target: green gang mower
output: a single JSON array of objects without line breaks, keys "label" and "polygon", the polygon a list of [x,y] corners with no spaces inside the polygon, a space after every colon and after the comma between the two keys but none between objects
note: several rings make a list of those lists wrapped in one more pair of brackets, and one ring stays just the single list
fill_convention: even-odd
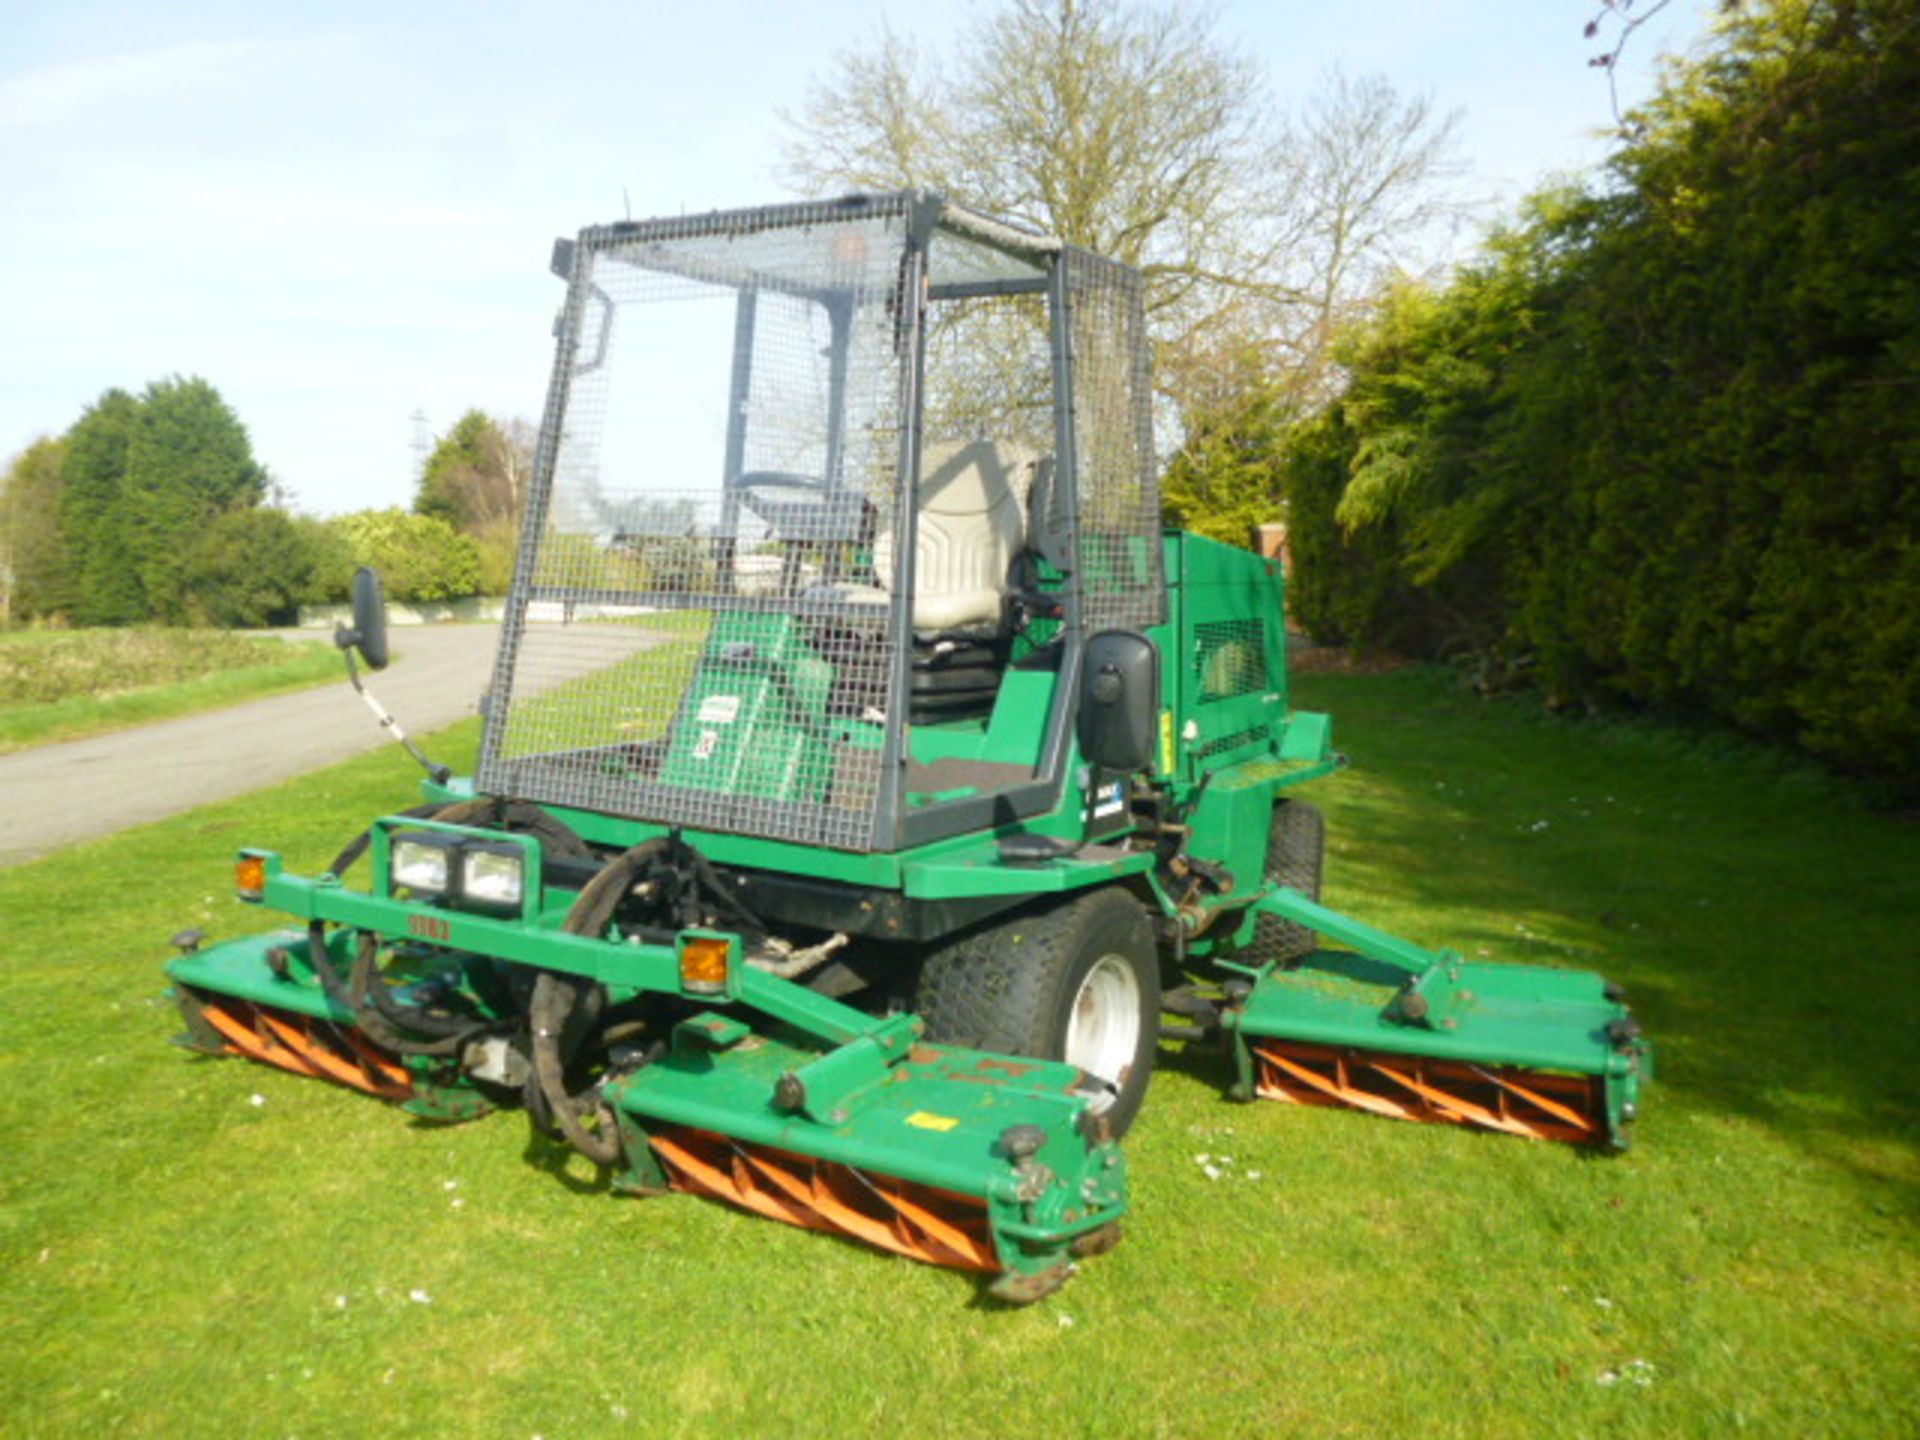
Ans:
[{"label": "green gang mower", "polygon": [[[376,819],[321,875],[293,874],[270,849],[240,853],[240,897],[292,917],[291,927],[183,953],[168,966],[192,1047],[337,1081],[449,1122],[515,1105],[643,1196],[677,1189],[983,1276],[1003,1299],[1035,1300],[1117,1239],[1129,1192],[1120,1140],[1145,1101],[1161,1036],[1218,1043],[1230,1093],[1622,1147],[1652,1060],[1617,992],[1592,973],[1474,963],[1395,938],[1320,906],[1323,824],[1297,788],[1338,769],[1327,716],[1290,710],[1278,563],[1160,525],[1141,277],[1130,268],[917,192],[593,227],[556,245],[552,268],[568,283],[522,540],[472,778],[429,764],[423,805]],[[363,571],[342,647],[376,670],[387,660],[378,579]]]}]

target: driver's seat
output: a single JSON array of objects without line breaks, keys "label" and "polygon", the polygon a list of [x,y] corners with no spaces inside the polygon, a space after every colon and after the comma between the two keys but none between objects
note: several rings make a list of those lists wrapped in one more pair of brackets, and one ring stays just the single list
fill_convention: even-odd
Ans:
[{"label": "driver's seat", "polygon": [[[1034,475],[1036,457],[1017,446],[979,439],[927,445],[923,450],[917,500],[912,621],[915,631],[925,638],[999,639],[1006,625],[1006,593],[1010,568],[1025,544],[1024,503]],[[896,576],[893,536],[890,531],[876,539],[872,564],[881,588],[891,592]]]},{"label": "driver's seat", "polygon": [[[1026,543],[1025,504],[1040,463],[1031,452],[1011,444],[980,439],[929,444],[922,451],[914,564],[912,687],[909,721],[918,724],[990,712],[1005,664],[1010,617],[1007,599],[1010,571]],[[842,584],[814,586],[805,597],[839,603],[886,605],[897,579],[895,543],[891,531],[876,538],[871,559],[876,585]]]}]

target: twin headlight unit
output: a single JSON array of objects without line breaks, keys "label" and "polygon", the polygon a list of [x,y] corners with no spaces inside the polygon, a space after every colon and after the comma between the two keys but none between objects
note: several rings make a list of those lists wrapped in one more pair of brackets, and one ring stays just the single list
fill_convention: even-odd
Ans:
[{"label": "twin headlight unit", "polygon": [[393,831],[388,837],[388,880],[390,892],[408,891],[415,897],[452,908],[495,914],[522,913],[527,896],[529,848],[522,840],[489,838],[449,830],[411,829]]}]

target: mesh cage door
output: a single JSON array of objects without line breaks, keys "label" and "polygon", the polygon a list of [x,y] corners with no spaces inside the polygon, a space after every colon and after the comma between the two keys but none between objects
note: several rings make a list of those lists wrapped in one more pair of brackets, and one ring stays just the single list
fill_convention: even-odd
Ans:
[{"label": "mesh cage door", "polygon": [[1108,628],[1143,628],[1164,622],[1166,612],[1159,491],[1152,436],[1150,351],[1144,320],[1142,281],[1134,269],[1070,247],[1063,252],[1074,387],[1072,406],[1077,489],[1078,567],[1087,632]]},{"label": "mesh cage door", "polygon": [[858,208],[812,205],[605,228],[582,235],[491,705],[479,780],[485,791],[654,822],[859,850],[885,842],[879,782],[894,645],[893,596],[874,572],[873,555],[897,523],[906,346],[899,302],[906,249],[904,204],[880,200]]}]

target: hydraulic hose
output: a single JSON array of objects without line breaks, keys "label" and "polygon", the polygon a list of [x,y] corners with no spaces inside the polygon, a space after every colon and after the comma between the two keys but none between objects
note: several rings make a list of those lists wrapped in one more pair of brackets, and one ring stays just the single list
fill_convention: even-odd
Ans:
[{"label": "hydraulic hose", "polygon": [[580,891],[562,927],[567,933],[592,937],[600,936],[611,921],[620,901],[630,889],[642,866],[667,850],[669,842],[663,837],[656,837],[642,842],[609,861]]},{"label": "hydraulic hose", "polygon": [[[596,1164],[613,1165],[621,1158],[621,1138],[611,1116],[592,1097],[571,1095],[566,1088],[563,1042],[567,1027],[583,998],[579,981],[545,970],[536,979],[529,1006],[533,1070],[547,1112],[571,1145]],[[665,850],[667,840],[656,837],[633,847],[608,862],[580,892],[562,928],[569,934],[595,936],[602,934],[643,866]],[[583,1123],[585,1115],[598,1108],[601,1124],[597,1130]]]},{"label": "hydraulic hose", "polygon": [[358,1000],[363,997],[386,1020],[395,1027],[429,1037],[466,1036],[486,1025],[469,1016],[437,1015],[423,1007],[402,1004],[379,979],[377,969],[377,943],[371,946],[366,943],[371,937],[363,936],[361,950],[368,952],[365,957],[365,980],[361,978],[361,956],[357,953],[355,969],[349,980],[350,993]]},{"label": "hydraulic hose", "polygon": [[697,851],[689,850],[697,876],[720,909],[730,912],[743,928],[762,937],[769,933],[765,922],[726,885],[707,859]]},{"label": "hydraulic hose", "polygon": [[[372,994],[381,988],[374,972],[379,940],[370,932],[361,932],[350,980],[343,980],[333,963],[326,944],[324,922],[315,920],[309,927],[309,959],[327,997],[352,1014],[356,1023],[373,1042],[397,1054],[432,1056],[455,1055],[473,1036],[489,1028],[487,1022],[461,1022],[460,1028],[423,1041],[403,1032],[380,1009]],[[415,1027],[422,1018],[446,1025],[441,1018],[402,1012],[397,1023]]]},{"label": "hydraulic hose", "polygon": [[[611,1115],[595,1098],[567,1093],[561,1042],[567,1024],[581,1001],[579,983],[550,971],[541,973],[536,979],[529,1007],[533,1069],[549,1114],[571,1145],[596,1164],[613,1165],[621,1159],[622,1149],[620,1135]],[[583,1119],[590,1110],[599,1112],[600,1128],[590,1128]]]},{"label": "hydraulic hose", "polygon": [[[418,1055],[455,1055],[469,1039],[490,1027],[487,1022],[438,1015],[396,1001],[377,976],[377,939],[363,933],[350,979],[342,981],[325,946],[324,926],[316,921],[309,933],[314,969],[329,997],[350,1011],[369,1038],[396,1053]],[[449,804],[434,803],[414,807],[402,812],[408,818],[437,820],[453,824],[477,823],[534,834],[542,840],[543,851],[573,858],[592,858],[592,853],[575,831],[537,806],[496,797],[481,797]],[[370,846],[371,830],[364,830],[340,852],[328,869],[337,877],[351,867]]]},{"label": "hydraulic hose", "polygon": [[[386,988],[377,974],[378,938],[370,932],[362,932],[350,981],[350,995],[356,1020],[376,1041],[400,1053],[427,1056],[458,1055],[471,1038],[489,1028],[488,1022],[472,1021],[429,1040],[419,1040],[406,1035],[395,1026],[373,996]],[[416,1016],[407,1013],[400,1023],[417,1028]],[[393,1006],[391,997],[383,997]]]}]

